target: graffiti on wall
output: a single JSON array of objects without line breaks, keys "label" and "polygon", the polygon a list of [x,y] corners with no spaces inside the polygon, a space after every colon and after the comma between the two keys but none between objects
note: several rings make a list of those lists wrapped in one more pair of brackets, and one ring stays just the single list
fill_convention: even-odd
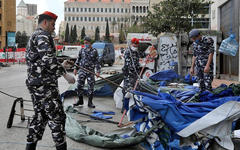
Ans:
[{"label": "graffiti on wall", "polygon": [[176,64],[178,60],[177,40],[175,36],[161,36],[159,40],[159,49],[158,47],[159,52],[158,67],[157,66],[158,71],[166,70],[170,69],[174,69],[174,64]]}]

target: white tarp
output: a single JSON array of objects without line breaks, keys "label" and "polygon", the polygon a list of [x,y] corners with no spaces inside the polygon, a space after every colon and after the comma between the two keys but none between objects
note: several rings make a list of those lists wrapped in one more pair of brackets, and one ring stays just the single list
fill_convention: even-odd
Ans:
[{"label": "white tarp", "polygon": [[221,141],[215,141],[220,145],[225,148],[230,150],[234,150],[234,146],[232,141],[231,139],[232,127],[232,123],[235,119],[240,118],[240,102],[234,101],[230,101],[220,106],[201,118],[197,120],[190,125],[179,132],[177,134],[181,136],[182,137],[188,137],[193,134],[199,132],[207,136],[209,135],[214,137],[218,137]]}]

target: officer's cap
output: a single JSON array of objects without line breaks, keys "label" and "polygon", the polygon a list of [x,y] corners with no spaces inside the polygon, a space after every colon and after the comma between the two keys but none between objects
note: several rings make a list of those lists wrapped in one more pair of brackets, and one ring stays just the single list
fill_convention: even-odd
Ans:
[{"label": "officer's cap", "polygon": [[197,37],[199,34],[200,36],[200,34],[199,30],[195,29],[192,29],[189,33],[189,38]]},{"label": "officer's cap", "polygon": [[41,14],[39,15],[44,15],[48,16],[53,19],[55,20],[59,17],[57,15],[49,11],[46,11]]},{"label": "officer's cap", "polygon": [[84,39],[84,41],[92,42],[90,41],[92,41],[91,38],[86,36]]},{"label": "officer's cap", "polygon": [[139,39],[135,38],[132,38],[131,43],[138,44],[139,44]]}]

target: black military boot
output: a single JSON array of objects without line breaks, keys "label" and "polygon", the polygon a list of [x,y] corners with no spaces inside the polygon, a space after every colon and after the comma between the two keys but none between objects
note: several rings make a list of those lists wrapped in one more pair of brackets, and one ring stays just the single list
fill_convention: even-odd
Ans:
[{"label": "black military boot", "polygon": [[73,106],[77,106],[82,105],[84,104],[83,97],[84,96],[79,96],[79,101],[78,99],[77,103],[73,104]]},{"label": "black military boot", "polygon": [[27,143],[26,146],[26,150],[36,150],[37,143]]},{"label": "black military boot", "polygon": [[95,106],[92,102],[93,99],[93,95],[90,95],[88,101],[88,107],[93,108],[95,108]]},{"label": "black military boot", "polygon": [[56,150],[67,150],[67,143],[66,142],[58,146],[56,146]]}]

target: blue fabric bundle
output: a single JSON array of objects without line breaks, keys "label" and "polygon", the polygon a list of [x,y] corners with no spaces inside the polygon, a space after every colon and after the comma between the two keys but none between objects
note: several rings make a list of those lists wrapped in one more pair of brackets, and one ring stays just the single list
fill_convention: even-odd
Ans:
[{"label": "blue fabric bundle", "polygon": [[156,81],[170,81],[176,79],[180,78],[179,77],[179,75],[173,70],[163,70],[165,71],[161,71],[156,73],[149,77],[151,80]]}]

